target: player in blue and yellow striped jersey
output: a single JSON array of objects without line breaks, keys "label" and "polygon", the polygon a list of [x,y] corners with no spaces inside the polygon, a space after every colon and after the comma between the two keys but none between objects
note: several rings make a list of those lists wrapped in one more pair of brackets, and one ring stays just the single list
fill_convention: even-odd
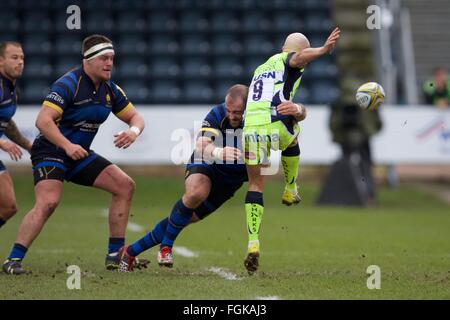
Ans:
[{"label": "player in blue and yellow striped jersey", "polygon": [[[16,111],[17,105],[17,99],[16,80],[21,77],[24,67],[24,54],[20,43],[14,42],[4,42],[0,44],[0,138],[4,135],[12,141],[0,139],[0,149],[8,153],[11,158],[16,161],[21,158],[23,154],[19,146],[30,152],[31,146],[30,141],[21,134],[12,118]],[[17,208],[13,182],[11,177],[3,163],[0,160],[0,228],[17,212]]]},{"label": "player in blue and yellow striped jersey", "polygon": [[35,187],[36,204],[22,221],[13,249],[2,267],[7,274],[20,274],[29,272],[21,267],[21,262],[28,249],[58,205],[62,194],[64,180],[78,184],[102,189],[112,194],[112,199],[109,211],[109,220],[110,234],[106,268],[115,268],[118,249],[123,245],[131,202],[135,187],[134,181],[119,168],[90,149],[91,144],[101,125],[111,113],[130,126],[128,130],[118,133],[114,141],[116,148],[127,148],[135,141],[144,128],[144,120],[131,103],[119,86],[110,80],[114,56],[114,49],[111,40],[101,35],[92,35],[83,40],[83,65],[66,73],[51,86],[51,91],[45,99],[36,121],[40,133],[34,142],[31,150]]}]

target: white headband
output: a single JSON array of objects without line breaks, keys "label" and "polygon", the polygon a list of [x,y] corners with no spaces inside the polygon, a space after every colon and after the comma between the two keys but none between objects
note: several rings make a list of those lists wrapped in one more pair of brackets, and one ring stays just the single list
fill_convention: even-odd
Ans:
[{"label": "white headband", "polygon": [[87,50],[84,54],[84,59],[89,60],[90,60],[97,57],[97,56],[102,55],[108,53],[114,53],[113,45],[110,43],[101,43],[94,46]]}]

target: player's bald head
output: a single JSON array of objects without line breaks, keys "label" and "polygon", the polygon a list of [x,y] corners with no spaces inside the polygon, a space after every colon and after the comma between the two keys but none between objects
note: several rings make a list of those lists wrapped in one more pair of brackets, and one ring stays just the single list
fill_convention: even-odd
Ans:
[{"label": "player's bald head", "polygon": [[283,46],[282,49],[283,52],[298,52],[302,51],[302,50],[310,47],[310,45],[309,41],[306,36],[301,33],[290,33],[286,38]]},{"label": "player's bald head", "polygon": [[241,98],[244,103],[245,104],[246,104],[248,93],[248,87],[244,85],[240,84],[237,84],[228,89],[228,90],[226,94],[226,100],[228,99],[232,101],[236,101],[236,99]]}]

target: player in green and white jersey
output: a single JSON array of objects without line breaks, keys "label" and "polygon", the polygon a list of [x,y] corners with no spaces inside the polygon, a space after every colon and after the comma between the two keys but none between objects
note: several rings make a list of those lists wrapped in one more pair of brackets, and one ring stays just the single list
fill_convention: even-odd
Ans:
[{"label": "player in green and white jersey", "polygon": [[340,35],[340,28],[335,28],[322,47],[311,48],[308,40],[302,33],[292,33],[287,37],[280,53],[274,55],[256,69],[251,83],[249,92],[244,120],[245,158],[249,180],[249,187],[245,202],[249,240],[247,257],[244,264],[250,274],[257,270],[260,252],[259,243],[259,231],[264,210],[263,195],[265,176],[261,171],[263,167],[268,165],[270,150],[282,150],[282,162],[286,186],[282,198],[282,203],[290,205],[299,203],[301,199],[298,194],[296,181],[298,173],[300,151],[297,140],[300,129],[298,122],[306,118],[306,109],[300,104],[285,103],[292,100],[299,86],[306,64],[332,51]]}]

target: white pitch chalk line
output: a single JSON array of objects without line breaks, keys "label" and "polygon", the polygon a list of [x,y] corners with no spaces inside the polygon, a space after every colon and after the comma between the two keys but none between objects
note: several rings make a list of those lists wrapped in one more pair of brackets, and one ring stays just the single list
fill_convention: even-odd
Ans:
[{"label": "white pitch chalk line", "polygon": [[173,248],[174,253],[181,256],[189,258],[195,258],[199,257],[199,254],[196,252],[192,251],[185,247],[175,246]]},{"label": "white pitch chalk line", "polygon": [[257,296],[256,299],[259,300],[281,300],[281,298],[277,296]]},{"label": "white pitch chalk line", "polygon": [[[146,229],[142,226],[138,224],[132,222],[128,222],[127,226],[127,230],[128,230],[132,232],[144,232],[145,230]],[[106,218],[108,218],[109,214],[109,209],[105,209],[105,208],[101,210],[101,215]]]},{"label": "white pitch chalk line", "polygon": [[231,272],[219,267],[212,267],[206,270],[214,273],[227,280],[241,280],[244,279],[237,276],[237,275],[232,272]]}]

